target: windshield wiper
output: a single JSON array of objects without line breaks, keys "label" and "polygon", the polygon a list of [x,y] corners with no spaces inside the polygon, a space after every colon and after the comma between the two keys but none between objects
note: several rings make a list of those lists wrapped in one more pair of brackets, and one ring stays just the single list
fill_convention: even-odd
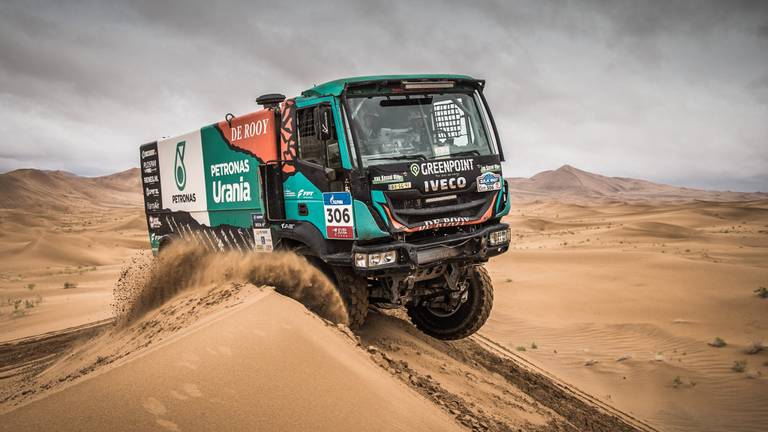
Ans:
[{"label": "windshield wiper", "polygon": [[410,155],[387,156],[376,157],[374,158],[368,158],[365,160],[411,160],[415,158],[421,160],[427,160],[423,154],[412,154]]},{"label": "windshield wiper", "polygon": [[451,157],[456,156],[465,156],[472,155],[481,156],[481,153],[477,150],[467,150],[462,152],[452,153],[450,155]]}]

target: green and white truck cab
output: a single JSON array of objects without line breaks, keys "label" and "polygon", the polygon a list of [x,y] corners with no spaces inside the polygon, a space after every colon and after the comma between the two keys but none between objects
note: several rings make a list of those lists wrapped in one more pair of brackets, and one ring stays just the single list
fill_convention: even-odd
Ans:
[{"label": "green and white truck cab", "polygon": [[141,145],[140,154],[146,214],[154,254],[176,239],[192,240],[213,251],[236,249],[246,253],[294,250],[332,277],[345,301],[352,326],[361,326],[370,304],[384,308],[405,307],[414,324],[425,333],[441,339],[458,339],[474,333],[486,321],[492,305],[492,285],[482,263],[509,248],[509,227],[500,221],[510,210],[507,187],[501,171],[502,148],[491,112],[483,95],[484,81],[461,75],[390,75],[342,79],[318,85],[289,100],[278,94],[267,94],[256,99],[263,109],[241,116],[227,115],[224,120],[184,135]]}]

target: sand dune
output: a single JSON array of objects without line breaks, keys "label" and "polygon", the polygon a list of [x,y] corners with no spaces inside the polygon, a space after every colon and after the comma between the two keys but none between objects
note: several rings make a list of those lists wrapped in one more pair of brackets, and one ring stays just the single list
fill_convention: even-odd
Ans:
[{"label": "sand dune", "polygon": [[654,200],[677,201],[706,200],[711,201],[739,201],[768,199],[768,193],[749,193],[725,191],[709,191],[682,187],[678,187],[636,179],[620,177],[608,177],[584,171],[569,165],[564,165],[556,170],[546,171],[537,174],[530,178],[508,178],[513,198],[528,201],[539,198],[555,197],[573,202],[589,199],[630,201]]},{"label": "sand dune", "polygon": [[[760,286],[768,286],[768,201],[717,203],[666,203],[570,205],[551,201],[518,205],[508,220],[516,240],[511,252],[492,261],[489,267],[496,288],[494,310],[482,333],[512,348],[525,347],[519,354],[590,393],[667,431],[764,431],[768,405],[768,353],[745,354],[750,343],[768,339],[768,302],[752,292]],[[706,345],[716,337],[722,337],[729,345],[719,349]],[[746,361],[746,372],[739,373],[732,370],[735,361]]]},{"label": "sand dune", "polygon": [[[266,280],[323,316],[338,322],[346,316],[336,312],[341,300],[320,272],[310,269],[300,278],[293,277],[306,262],[295,256],[260,258],[235,254],[210,256],[195,247],[183,247],[163,258],[163,266],[144,258],[123,272],[115,293],[117,321],[0,344],[0,358],[8,364],[0,369],[0,426],[14,430],[56,429],[61,430],[254,430],[514,430],[568,430],[590,424],[592,430],[633,431],[634,420],[595,406],[558,384],[482,348],[476,342],[446,343],[428,338],[396,315],[375,314],[359,338],[341,324],[322,319],[297,302],[251,282]],[[173,270],[184,264],[196,263],[188,273]],[[93,397],[108,392],[109,397]]]},{"label": "sand dune", "polygon": [[[768,391],[768,353],[745,354],[752,341],[768,340],[767,303],[752,292],[760,286],[768,287],[768,202],[763,195],[699,191],[625,179],[602,177],[568,167],[513,182],[514,211],[506,220],[513,229],[513,250],[488,264],[496,289],[494,311],[481,333],[554,376],[664,431],[708,430],[763,431]],[[28,171],[0,174],[0,271],[0,360],[20,353],[1,342],[111,318],[112,292],[124,266],[134,265],[137,253],[147,254],[148,243],[136,172],[85,180],[65,173]],[[628,426],[603,413],[589,413],[592,405],[575,402],[550,381],[533,378],[536,388],[515,365],[497,357],[485,357],[472,340],[448,344],[423,337],[399,316],[375,313],[360,335],[362,347],[338,347],[343,358],[360,360],[361,348],[366,349],[355,386],[380,375],[370,371],[371,363],[396,381],[385,385],[389,396],[441,408],[422,424],[406,413],[404,423],[383,423],[393,428],[461,427],[480,430],[567,430],[566,422],[582,430],[618,430]],[[28,357],[29,371],[45,371],[33,382],[23,377],[22,385],[53,385],[4,404],[26,403],[35,397],[46,396],[17,412],[34,423],[35,406],[56,410],[49,397],[93,389],[134,379],[129,364],[152,360],[149,370],[165,359],[159,347],[167,341],[169,352],[181,353],[186,336],[202,344],[210,321],[234,332],[248,320],[234,311],[248,310],[271,316],[265,305],[282,312],[278,319],[295,320],[322,340],[347,337],[339,330],[305,314],[298,305],[255,286],[218,284],[208,279],[203,290],[168,294],[169,302],[128,329],[114,330],[94,342],[88,326],[85,337],[49,336],[59,343]],[[161,395],[126,392],[126,406],[135,407],[145,424],[188,426],[174,417],[185,405],[173,395],[185,396],[181,375],[163,382],[173,387]],[[278,345],[279,339],[302,340],[301,333],[286,336],[275,322],[269,339],[284,357],[295,351],[291,345]],[[215,285],[222,298],[192,314],[182,301],[205,299]],[[18,384],[17,363],[9,369],[0,366],[0,393]],[[207,392],[195,402],[204,411],[226,396]],[[222,354],[237,373],[252,373],[254,368]],[[329,389],[332,383],[306,382],[303,387]],[[262,354],[244,348],[241,354],[256,362]],[[706,345],[718,336],[728,342],[720,349]],[[301,354],[327,358],[322,346]],[[732,371],[735,361],[746,361],[745,372]],[[111,197],[104,206],[94,198]],[[332,358],[325,366],[339,368]],[[199,364],[214,360],[200,356]],[[360,426],[350,419],[349,428]]]},{"label": "sand dune", "polygon": [[[411,430],[440,431],[461,430],[451,417],[423,399],[370,362],[348,337],[332,329],[297,303],[268,291],[250,295],[241,303],[220,316],[167,338],[151,350],[116,367],[106,366],[93,377],[27,405],[2,418],[3,428],[15,430],[51,429],[66,430],[277,430]],[[101,338],[97,352],[109,352],[119,337]]]}]

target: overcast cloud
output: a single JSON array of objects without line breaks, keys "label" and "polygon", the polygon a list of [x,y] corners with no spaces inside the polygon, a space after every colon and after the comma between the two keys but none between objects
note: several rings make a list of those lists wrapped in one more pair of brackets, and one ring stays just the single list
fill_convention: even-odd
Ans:
[{"label": "overcast cloud", "polygon": [[0,172],[23,167],[62,169],[86,175],[107,174],[137,165],[138,145],[165,136],[176,135],[222,119],[226,112],[238,114],[256,110],[255,97],[270,91],[293,95],[312,85],[340,77],[371,74],[435,72],[464,73],[488,80],[486,93],[498,122],[507,158],[505,175],[527,176],[565,164],[608,175],[635,177],[695,187],[768,191],[768,2],[712,1],[601,1],[389,2],[352,1],[343,3],[299,2],[106,2],[0,2]]}]

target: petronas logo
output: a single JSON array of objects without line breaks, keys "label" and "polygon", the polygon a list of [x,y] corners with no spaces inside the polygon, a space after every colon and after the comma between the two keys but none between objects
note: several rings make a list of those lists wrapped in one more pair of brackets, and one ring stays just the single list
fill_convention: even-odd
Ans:
[{"label": "petronas logo", "polygon": [[420,168],[418,164],[414,163],[415,164],[411,164],[410,169],[414,176],[418,176],[419,172],[420,172]]},{"label": "petronas logo", "polygon": [[184,163],[184,159],[185,149],[186,143],[183,141],[178,143],[176,147],[174,167],[175,175],[175,179],[176,185],[179,191],[183,191],[186,185],[187,176],[186,175],[186,169]]}]

